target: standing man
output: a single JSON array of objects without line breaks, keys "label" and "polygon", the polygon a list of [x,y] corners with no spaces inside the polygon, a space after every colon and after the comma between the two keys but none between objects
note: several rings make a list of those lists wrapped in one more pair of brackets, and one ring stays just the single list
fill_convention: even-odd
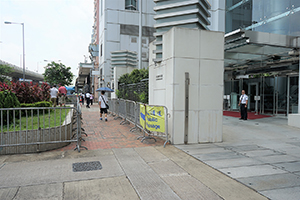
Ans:
[{"label": "standing man", "polygon": [[56,85],[53,85],[51,89],[50,90],[51,101],[54,108],[55,106],[56,108],[57,103],[56,99],[57,100],[58,93],[58,89],[57,91]]},{"label": "standing man", "polygon": [[245,93],[245,90],[242,90],[242,94],[240,98],[239,104],[238,104],[240,107],[241,112],[241,116],[240,120],[247,120],[247,111],[248,97]]},{"label": "standing man", "polygon": [[86,98],[86,103],[87,103],[86,107],[89,108],[90,108],[89,103],[90,105],[90,94],[88,91],[85,96]]},{"label": "standing man", "polygon": [[62,106],[63,104],[65,108],[66,101],[66,97],[67,91],[65,87],[59,84],[60,87],[59,87],[58,91],[60,95],[59,102],[61,108]]},{"label": "standing man", "polygon": [[108,102],[108,100],[106,96],[104,94],[106,93],[103,91],[101,91],[101,95],[99,97],[98,104],[99,102],[100,114],[100,120],[102,120],[102,114],[105,113],[105,121],[107,121],[107,106],[106,106]]}]

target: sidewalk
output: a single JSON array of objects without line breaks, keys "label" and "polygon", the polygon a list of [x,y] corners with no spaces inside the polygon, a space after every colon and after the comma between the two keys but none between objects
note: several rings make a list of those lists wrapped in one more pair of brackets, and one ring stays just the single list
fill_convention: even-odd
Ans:
[{"label": "sidewalk", "polygon": [[[155,144],[154,140],[146,140],[142,143],[136,139],[144,133],[138,131],[130,132],[129,130],[134,126],[131,124],[120,125],[121,119],[115,120],[113,116],[108,116],[108,121],[105,123],[104,118],[100,122],[99,107],[96,103],[90,108],[86,108],[86,105],[82,106],[83,119],[83,123],[82,127],[88,135],[88,137],[82,137],[87,141],[82,143],[82,145],[87,147],[90,150],[100,149],[123,148],[145,147],[150,146],[160,146],[164,144],[164,140],[157,138],[157,142]],[[61,149],[61,151],[70,150],[75,149],[75,144],[73,144]]]},{"label": "sidewalk", "polygon": [[82,144],[90,149],[79,152],[73,151],[74,143],[62,149],[43,153],[20,155],[10,155],[0,156],[0,199],[118,199],[201,199],[206,200],[233,199],[268,199],[252,189],[220,172],[171,145],[163,146],[164,140],[158,138],[156,143],[152,140],[141,142],[135,138],[143,133],[138,131],[131,133],[129,130],[133,125],[119,125],[121,119],[115,120],[111,117],[105,122],[99,120],[98,106],[94,105],[90,110],[83,107],[83,127],[88,135]]},{"label": "sidewalk", "polygon": [[180,149],[191,155],[195,158],[222,172],[232,178],[240,182],[257,191],[263,195],[273,200],[283,200],[281,199],[295,200],[299,199],[300,193],[300,129],[293,127],[287,125],[287,118],[283,116],[276,116],[262,119],[243,121],[233,117],[223,117],[223,143],[190,145],[175,145]]}]

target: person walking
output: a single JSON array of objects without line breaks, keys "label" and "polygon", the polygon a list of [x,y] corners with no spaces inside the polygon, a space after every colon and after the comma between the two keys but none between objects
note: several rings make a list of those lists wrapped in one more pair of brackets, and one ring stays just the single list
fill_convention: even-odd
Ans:
[{"label": "person walking", "polygon": [[93,94],[90,94],[90,104],[93,105],[93,101],[94,97]]},{"label": "person walking", "polygon": [[59,96],[59,102],[61,108],[63,104],[64,108],[65,107],[66,101],[66,97],[67,91],[65,87],[61,85],[58,86],[60,86],[58,90],[59,94],[60,98]]},{"label": "person walking", "polygon": [[86,98],[86,103],[87,103],[86,107],[89,108],[90,108],[89,103],[90,105],[90,94],[88,91],[85,96]]},{"label": "person walking", "polygon": [[57,90],[56,85],[53,85],[51,89],[50,90],[51,101],[54,108],[55,106],[56,108],[57,103],[56,99],[57,101],[58,92],[58,88]]},{"label": "person walking", "polygon": [[105,116],[105,121],[107,121],[107,106],[108,100],[106,96],[104,94],[106,93],[103,91],[101,91],[101,95],[99,96],[98,105],[99,103],[100,113],[100,120],[102,120],[102,115],[104,112]]},{"label": "person walking", "polygon": [[241,116],[240,120],[247,120],[247,109],[248,101],[248,97],[245,93],[245,90],[242,90],[242,94],[240,98],[239,104],[238,104],[240,107],[241,112]]},{"label": "person walking", "polygon": [[81,93],[82,105],[84,105],[84,99],[85,101],[84,96],[85,96],[84,93]]},{"label": "person walking", "polygon": [[79,99],[80,106],[82,106],[82,99],[81,92],[78,97]]}]

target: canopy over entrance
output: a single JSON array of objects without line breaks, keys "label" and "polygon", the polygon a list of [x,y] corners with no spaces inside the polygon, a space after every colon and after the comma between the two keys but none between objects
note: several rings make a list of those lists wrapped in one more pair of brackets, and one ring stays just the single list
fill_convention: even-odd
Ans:
[{"label": "canopy over entrance", "polygon": [[276,72],[280,75],[287,75],[298,74],[299,66],[299,59],[300,37],[274,34],[253,31],[241,30],[240,29],[225,35],[224,61],[225,73],[231,74],[233,79],[238,75],[251,75],[272,72]]}]

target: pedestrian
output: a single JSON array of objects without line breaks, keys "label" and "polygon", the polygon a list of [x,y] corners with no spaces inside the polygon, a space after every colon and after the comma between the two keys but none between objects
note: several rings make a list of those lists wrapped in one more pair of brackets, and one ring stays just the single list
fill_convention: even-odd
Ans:
[{"label": "pedestrian", "polygon": [[54,108],[55,106],[56,108],[57,103],[56,99],[57,101],[58,92],[58,88],[57,90],[56,85],[53,85],[51,89],[50,90],[51,101]]},{"label": "pedestrian", "polygon": [[84,99],[85,101],[84,96],[85,96],[84,93],[81,93],[82,106],[83,104],[84,106]]},{"label": "pedestrian", "polygon": [[247,109],[248,101],[248,97],[245,93],[245,90],[242,90],[242,94],[240,98],[239,104],[238,105],[240,106],[241,116],[240,120],[247,120]]},{"label": "pedestrian", "polygon": [[80,92],[78,99],[79,97],[79,101],[81,107],[82,105],[82,96]]},{"label": "pedestrian", "polygon": [[90,94],[90,104],[93,105],[93,101],[94,97],[93,94]]},{"label": "pedestrian", "polygon": [[90,94],[88,91],[85,95],[86,99],[86,103],[87,103],[86,107],[89,108],[90,108],[89,103],[90,105]]},{"label": "pedestrian", "polygon": [[60,86],[58,90],[59,94],[59,102],[61,108],[63,104],[64,108],[65,107],[66,101],[66,97],[67,91],[65,87],[60,84],[58,85]]},{"label": "pedestrian", "polygon": [[106,96],[104,94],[106,93],[103,91],[101,91],[101,95],[99,97],[98,104],[99,102],[100,114],[100,120],[102,120],[102,115],[104,112],[105,116],[105,121],[107,121],[107,106],[108,100]]}]

